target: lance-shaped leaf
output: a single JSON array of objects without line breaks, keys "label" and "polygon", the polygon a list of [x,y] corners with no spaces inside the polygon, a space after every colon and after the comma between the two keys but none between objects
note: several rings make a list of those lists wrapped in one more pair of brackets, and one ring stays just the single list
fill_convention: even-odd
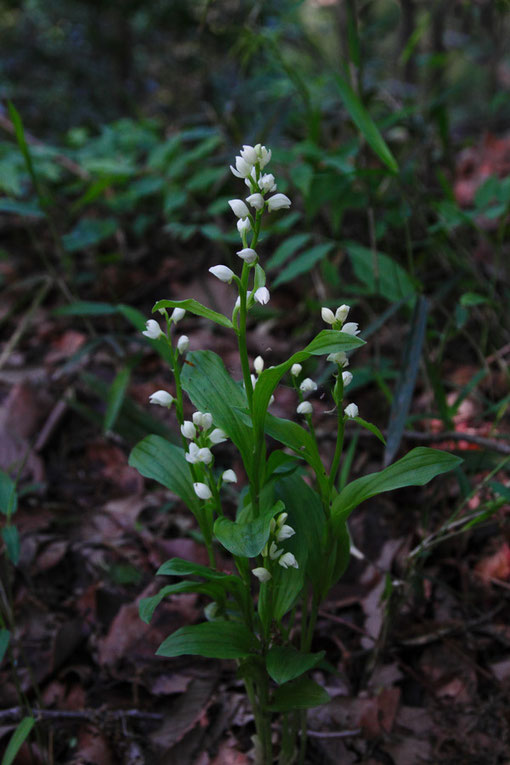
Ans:
[{"label": "lance-shaped leaf", "polygon": [[230,319],[223,315],[204,306],[194,299],[178,300],[164,300],[157,301],[152,310],[153,312],[157,311],[161,308],[181,308],[191,313],[208,319],[226,328],[233,329],[233,325]]},{"label": "lance-shaped leaf", "polygon": [[252,454],[253,442],[251,428],[245,421],[239,410],[245,410],[248,405],[244,390],[229,375],[220,357],[211,351],[196,351],[186,355],[188,363],[183,366],[181,377],[183,387],[198,410],[212,413],[214,426],[221,428],[239,449],[248,475],[251,473]]},{"label": "lance-shaped leaf", "polygon": [[258,518],[246,522],[234,521],[224,517],[216,519],[214,526],[214,533],[222,545],[232,554],[240,557],[253,558],[261,552],[269,537],[271,519],[278,513],[285,509],[283,502],[279,501],[261,513]]},{"label": "lance-shaped leaf", "polygon": [[266,659],[266,666],[268,673],[274,681],[280,685],[295,679],[316,666],[323,659],[325,652],[323,651],[316,653],[302,653],[291,646],[282,646],[274,645],[267,654]]},{"label": "lance-shaped leaf", "polygon": [[260,645],[254,634],[244,625],[238,622],[206,622],[199,624],[180,628],[166,639],[157,650],[157,655],[172,657],[183,655],[198,655],[210,658],[229,659],[240,659],[256,652]]},{"label": "lance-shaped leaf", "polygon": [[157,481],[181,498],[194,514],[198,511],[199,505],[193,487],[193,483],[188,463],[186,462],[183,449],[171,444],[165,439],[157,435],[149,435],[135,446],[129,457],[129,465],[136,468],[143,476]]},{"label": "lance-shaped leaf", "polygon": [[286,712],[299,709],[305,709],[321,705],[330,702],[330,697],[326,690],[309,678],[301,677],[296,680],[285,684],[276,689],[273,696],[273,701],[269,707],[270,711]]},{"label": "lance-shaped leaf", "polygon": [[425,447],[417,447],[411,451],[404,457],[392,465],[379,472],[368,475],[353,481],[346,486],[333,501],[332,508],[332,520],[334,528],[340,527],[354,509],[365,500],[384,492],[408,486],[423,486],[438,475],[452,470],[461,463],[462,459],[446,452]]},{"label": "lance-shaped leaf", "polygon": [[142,598],[139,604],[139,613],[141,620],[148,624],[150,621],[156,608],[163,599],[172,594],[195,593],[206,595],[217,601],[222,595],[222,589],[219,584],[185,581],[163,587],[156,595],[150,597]]}]

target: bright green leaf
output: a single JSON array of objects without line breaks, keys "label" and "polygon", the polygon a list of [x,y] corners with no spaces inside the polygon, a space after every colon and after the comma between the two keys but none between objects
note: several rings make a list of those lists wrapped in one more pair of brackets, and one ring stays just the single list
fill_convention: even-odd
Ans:
[{"label": "bright green leaf", "polygon": [[194,299],[178,300],[165,300],[157,301],[152,310],[154,312],[162,308],[173,308],[177,307],[182,308],[195,315],[202,316],[226,328],[232,329],[233,325],[231,321],[222,314],[216,312],[204,306]]},{"label": "bright green leaf", "polygon": [[20,722],[12,736],[6,749],[3,756],[1,765],[10,765],[15,762],[15,759],[22,745],[29,735],[35,723],[35,718],[27,716]]},{"label": "bright green leaf", "polygon": [[266,667],[269,674],[274,681],[281,685],[298,677],[316,666],[324,656],[325,650],[318,653],[303,653],[290,646],[282,646],[274,645],[269,651],[266,657]]},{"label": "bright green leaf", "polygon": [[253,633],[244,625],[238,622],[206,622],[199,624],[180,628],[166,639],[157,650],[157,655],[172,657],[183,655],[198,655],[210,658],[229,659],[238,659],[246,657],[256,651],[259,646],[259,642]]},{"label": "bright green leaf", "polygon": [[123,403],[130,378],[130,367],[125,367],[118,372],[109,389],[107,399],[107,406],[104,418],[103,428],[105,432],[111,431],[114,426]]},{"label": "bright green leaf", "polygon": [[222,545],[232,554],[236,556],[250,558],[257,557],[268,540],[270,532],[270,521],[277,513],[281,512],[286,508],[281,501],[261,513],[259,517],[247,522],[233,521],[222,516],[216,520],[214,526],[214,533]]},{"label": "bright green leaf", "polygon": [[221,595],[222,591],[220,586],[209,583],[185,581],[163,587],[155,596],[142,598],[139,603],[139,613],[140,617],[145,623],[149,624],[155,610],[161,601],[169,595],[174,594],[193,593],[204,594],[216,601]]},{"label": "bright green leaf", "polygon": [[360,417],[355,417],[354,420],[362,427],[367,430],[371,432],[385,445],[386,443],[385,439],[379,428],[376,425],[365,420]]}]

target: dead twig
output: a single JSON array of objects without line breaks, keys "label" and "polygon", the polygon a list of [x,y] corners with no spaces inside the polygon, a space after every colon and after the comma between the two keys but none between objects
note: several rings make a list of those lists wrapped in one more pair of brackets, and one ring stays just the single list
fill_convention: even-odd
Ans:
[{"label": "dead twig", "polygon": [[[81,721],[86,721],[94,723],[109,721],[119,721],[124,723],[128,720],[138,720],[142,721],[151,720],[155,722],[161,722],[163,719],[163,715],[158,713],[151,713],[136,709],[105,710],[104,708],[97,709],[67,710],[48,710],[37,708],[32,708],[32,715],[39,721],[66,721],[70,722]],[[17,723],[26,716],[27,711],[25,707],[18,706],[7,709],[0,710],[0,724]]]}]

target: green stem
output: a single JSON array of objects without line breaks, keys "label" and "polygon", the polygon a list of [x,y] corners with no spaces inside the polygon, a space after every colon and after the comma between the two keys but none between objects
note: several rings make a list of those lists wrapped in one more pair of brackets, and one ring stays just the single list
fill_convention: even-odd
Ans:
[{"label": "green stem", "polygon": [[337,379],[335,385],[333,394],[337,410],[337,436],[334,454],[329,477],[329,485],[330,493],[333,488],[340,463],[343,448],[345,425],[345,421],[342,409],[343,401],[343,387],[342,368],[339,364]]}]

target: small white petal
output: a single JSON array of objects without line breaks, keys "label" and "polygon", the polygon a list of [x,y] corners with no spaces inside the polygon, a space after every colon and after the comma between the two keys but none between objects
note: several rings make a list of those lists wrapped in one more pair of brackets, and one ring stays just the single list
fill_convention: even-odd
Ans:
[{"label": "small white petal", "polygon": [[229,283],[233,280],[234,273],[231,269],[224,265],[219,265],[209,268],[209,272],[221,281],[225,283]]},{"label": "small white petal", "polygon": [[296,410],[297,413],[303,415],[308,414],[312,414],[313,410],[312,404],[308,401],[304,401],[299,404]]},{"label": "small white petal", "polygon": [[238,177],[247,178],[250,174],[252,172],[253,166],[252,164],[248,162],[240,156],[235,157],[235,162],[237,173],[239,174]]},{"label": "small white petal", "polygon": [[266,568],[262,567],[258,567],[252,570],[252,574],[261,582],[266,582],[272,578],[270,572]]},{"label": "small white petal", "polygon": [[142,332],[143,335],[151,339],[158,339],[163,333],[157,321],[153,319],[149,319],[146,323],[146,330]]},{"label": "small white petal", "polygon": [[263,208],[265,203],[264,198],[261,193],[253,193],[245,199],[254,209],[259,210]]},{"label": "small white petal", "polygon": [[349,361],[344,351],[339,351],[341,352],[332,353],[327,356],[327,361],[333,362],[341,366],[341,367],[345,367],[349,365]]},{"label": "small white petal", "polygon": [[322,307],[321,310],[321,316],[324,322],[328,324],[333,324],[335,320],[335,315],[332,310],[326,307]]},{"label": "small white petal", "polygon": [[337,308],[335,315],[335,321],[340,321],[343,325],[350,311],[350,306],[344,304]]},{"label": "small white petal", "polygon": [[344,409],[344,413],[350,418],[354,418],[358,416],[359,412],[358,406],[356,404],[352,403],[351,403]]},{"label": "small white petal", "polygon": [[310,378],[305,378],[301,383],[299,387],[300,387],[301,392],[306,393],[312,392],[317,390],[317,384]]},{"label": "small white petal", "polygon": [[342,373],[342,378],[344,387],[347,387],[351,382],[353,378],[353,376],[351,372],[347,371]]},{"label": "small white petal", "polygon": [[269,400],[268,403],[268,407],[272,405],[273,404],[275,399],[274,395],[271,395]]},{"label": "small white petal", "polygon": [[269,290],[265,287],[261,287],[256,290],[254,297],[255,301],[256,301],[262,305],[264,305],[268,303],[270,299],[270,294]]},{"label": "small white petal", "polygon": [[302,370],[302,365],[298,363],[294,363],[296,364],[293,364],[290,371],[292,376],[297,376],[301,374]]},{"label": "small white petal", "polygon": [[355,336],[359,334],[360,330],[358,328],[359,324],[354,322],[350,322],[343,325],[341,331],[344,333]]},{"label": "small white petal", "polygon": [[271,158],[272,154],[271,150],[269,150],[264,146],[258,143],[254,148],[258,156],[259,164],[261,169],[266,166],[269,162]]},{"label": "small white petal", "polygon": [[216,445],[226,441],[227,437],[224,431],[220,428],[216,428],[210,433],[208,437],[212,444]]},{"label": "small white petal", "polygon": [[192,421],[184,421],[180,428],[182,435],[186,438],[193,441],[196,437],[196,429]]},{"label": "small white petal", "polygon": [[228,202],[231,208],[235,215],[239,218],[246,218],[249,214],[249,210],[247,206],[243,200],[237,199],[233,199]]},{"label": "small white petal", "polygon": [[277,531],[276,539],[279,543],[291,537],[296,533],[294,529],[290,526],[284,524],[278,532]]},{"label": "small white petal", "polygon": [[191,464],[197,464],[199,460],[198,456],[199,448],[195,442],[190,442],[188,451],[185,455],[185,459]]},{"label": "small white petal", "polygon": [[222,481],[226,483],[237,483],[237,476],[234,470],[230,469],[228,469],[223,472],[222,477]]},{"label": "small white petal", "polygon": [[192,416],[192,420],[195,426],[198,427],[202,427],[202,423],[203,413],[199,411],[195,411]]},{"label": "small white petal", "polygon": [[254,366],[255,372],[259,375],[261,374],[264,368],[264,361],[263,359],[260,355],[255,358],[254,362]]},{"label": "small white petal", "polygon": [[285,195],[281,193],[277,193],[271,197],[267,200],[267,204],[269,212],[277,210],[289,208],[292,204],[290,199]]},{"label": "small white petal", "polygon": [[198,450],[197,456],[199,461],[208,465],[212,461],[213,457],[212,453],[209,448],[203,447]]},{"label": "small white petal", "polygon": [[259,187],[264,193],[276,191],[277,185],[276,187],[275,179],[273,174],[265,174],[259,179],[258,183]]},{"label": "small white petal", "polygon": [[292,553],[288,552],[281,556],[278,562],[282,567],[286,569],[290,567],[299,568],[298,563],[295,557]]},{"label": "small white petal", "polygon": [[192,483],[196,495],[203,500],[207,500],[211,499],[212,495],[211,491],[208,486],[204,483],[200,482]]},{"label": "small white petal", "polygon": [[208,430],[212,425],[213,421],[213,418],[211,413],[205,412],[207,413],[203,413],[202,418],[202,427],[204,430]]},{"label": "small white petal", "polygon": [[149,396],[149,400],[150,404],[154,404],[169,408],[173,404],[174,398],[171,394],[166,391],[162,390],[158,390]]},{"label": "small white petal", "polygon": [[278,549],[276,544],[273,540],[269,549],[269,557],[273,560],[277,559],[283,552],[283,549]]},{"label": "small white petal", "polygon": [[237,221],[237,229],[240,235],[241,234],[246,233],[250,231],[251,229],[251,224],[249,218],[242,218]]},{"label": "small white petal", "polygon": [[236,253],[242,260],[248,264],[254,263],[258,256],[255,250],[251,248],[244,248]]},{"label": "small white petal", "polygon": [[173,323],[177,324],[183,318],[184,318],[186,311],[182,308],[176,307],[173,311],[170,318]]},{"label": "small white petal", "polygon": [[178,340],[177,345],[177,349],[180,354],[184,353],[188,350],[189,346],[189,339],[186,335],[182,335]]},{"label": "small white petal", "polygon": [[249,145],[243,145],[243,149],[240,152],[240,156],[249,164],[253,165],[257,162],[258,158],[257,152],[256,152],[254,147]]}]

